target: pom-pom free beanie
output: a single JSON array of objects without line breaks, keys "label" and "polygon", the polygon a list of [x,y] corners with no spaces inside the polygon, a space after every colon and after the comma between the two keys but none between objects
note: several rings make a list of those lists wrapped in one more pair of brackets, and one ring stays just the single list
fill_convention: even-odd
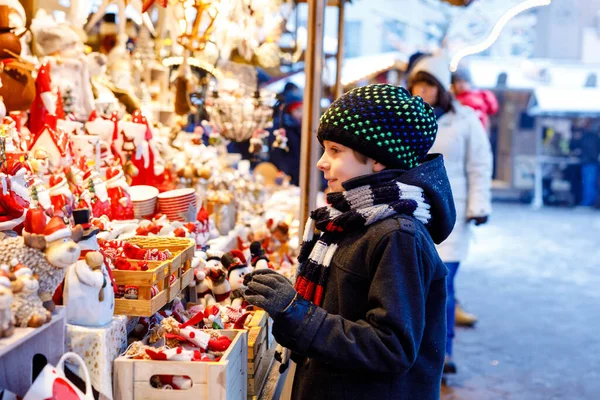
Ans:
[{"label": "pom-pom free beanie", "polygon": [[407,170],[418,166],[425,158],[434,142],[437,132],[437,122],[432,108],[419,97],[414,97],[404,88],[387,84],[376,84],[356,88],[344,94],[331,105],[321,118],[317,135],[321,144],[326,140],[344,145],[382,164],[388,168]]}]

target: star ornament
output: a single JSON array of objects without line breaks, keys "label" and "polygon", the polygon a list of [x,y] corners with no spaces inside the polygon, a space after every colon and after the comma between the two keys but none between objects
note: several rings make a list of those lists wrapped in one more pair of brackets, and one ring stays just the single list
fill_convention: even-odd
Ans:
[{"label": "star ornament", "polygon": [[150,7],[155,3],[164,8],[166,8],[168,1],[169,0],[143,0],[143,2],[142,13],[143,13],[147,12]]}]

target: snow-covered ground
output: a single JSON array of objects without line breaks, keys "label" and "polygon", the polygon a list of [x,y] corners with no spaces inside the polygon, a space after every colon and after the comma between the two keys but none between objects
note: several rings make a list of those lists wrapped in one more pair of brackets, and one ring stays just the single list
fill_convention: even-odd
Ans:
[{"label": "snow-covered ground", "polygon": [[477,229],[470,255],[459,271],[457,279],[457,296],[469,311],[478,315],[480,320],[475,329],[458,329],[455,347],[455,357],[460,373],[449,379],[443,391],[442,399],[521,399],[525,400],[550,399],[600,399],[600,211],[589,209],[545,208],[536,212],[527,206],[511,204],[495,204],[494,213],[489,225]]}]

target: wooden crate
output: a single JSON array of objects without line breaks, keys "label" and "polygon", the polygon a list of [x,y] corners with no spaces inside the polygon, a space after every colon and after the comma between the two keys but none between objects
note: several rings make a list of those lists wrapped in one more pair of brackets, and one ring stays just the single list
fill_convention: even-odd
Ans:
[{"label": "wooden crate", "polygon": [[[233,340],[232,344],[219,362],[186,362],[135,360],[119,357],[114,363],[114,374],[115,400],[130,400],[139,399],[150,400],[159,399],[182,400],[187,399],[204,400],[237,400],[247,398],[247,363],[247,334],[245,330],[224,330],[220,333],[227,335]],[[193,383],[192,388],[188,390],[171,390],[167,391],[153,388],[150,384],[150,378],[155,375],[173,375],[190,377]]]},{"label": "wooden crate", "polygon": [[269,317],[265,311],[258,310],[253,313],[252,319],[248,322],[247,327],[249,327],[248,338],[248,398],[259,396],[265,384],[272,364],[274,353],[274,347],[270,341]]},{"label": "wooden crate", "polygon": [[124,240],[144,248],[155,248],[162,251],[168,250],[172,253],[172,257],[167,260],[169,264],[169,269],[168,276],[175,275],[175,279],[173,283],[167,286],[167,302],[173,301],[184,288],[190,283],[193,278],[193,272],[191,272],[191,263],[195,253],[196,244],[194,240],[187,238],[135,236]]},{"label": "wooden crate", "polygon": [[[150,316],[154,314],[167,304],[168,297],[170,264],[168,262],[148,261],[149,270],[145,271],[132,271],[112,270],[113,276],[117,285],[132,285],[138,287],[138,299],[134,300],[122,298],[115,299],[115,314],[122,314],[132,316]],[[160,292],[152,298],[151,289],[155,284]],[[127,260],[134,265],[140,262],[139,260]]]}]

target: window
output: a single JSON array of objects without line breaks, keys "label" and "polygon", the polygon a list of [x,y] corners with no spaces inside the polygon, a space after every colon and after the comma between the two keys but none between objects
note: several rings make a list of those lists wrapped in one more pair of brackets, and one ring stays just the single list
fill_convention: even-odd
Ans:
[{"label": "window", "polygon": [[401,48],[402,44],[406,39],[406,34],[407,26],[405,22],[394,20],[385,20],[383,25],[382,50],[384,52],[397,51]]},{"label": "window", "polygon": [[345,21],[344,46],[344,55],[346,58],[355,57],[362,55],[361,47],[362,41],[362,21]]}]

